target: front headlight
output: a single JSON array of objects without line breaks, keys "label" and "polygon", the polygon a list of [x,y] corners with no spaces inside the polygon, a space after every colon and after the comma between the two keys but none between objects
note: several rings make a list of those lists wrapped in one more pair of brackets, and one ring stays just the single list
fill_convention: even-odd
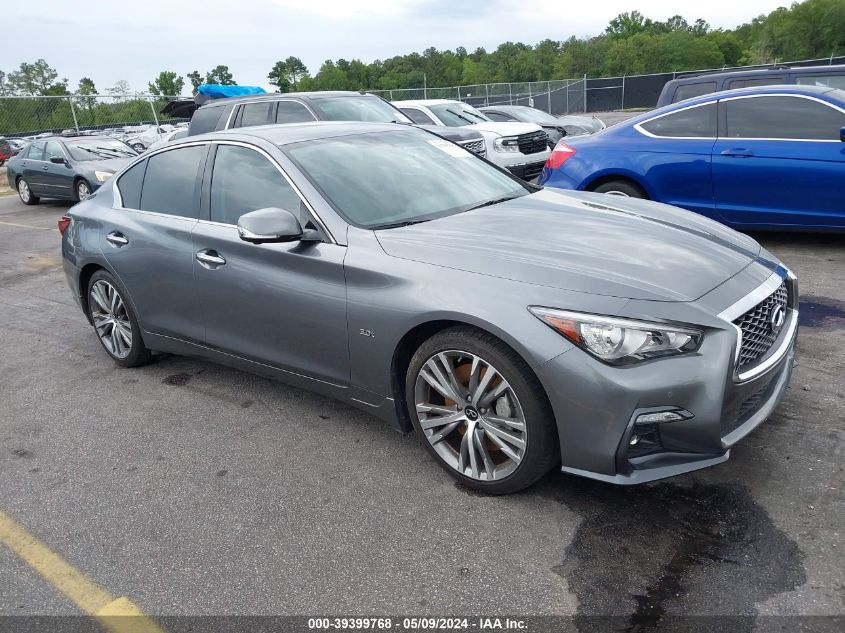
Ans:
[{"label": "front headlight", "polygon": [[697,350],[703,337],[701,330],[613,317],[602,316],[533,306],[528,309],[542,321],[578,346],[604,362],[614,365],[624,365],[658,357],[688,353]]},{"label": "front headlight", "polygon": [[519,152],[517,137],[500,137],[494,140],[494,150],[501,152]]},{"label": "front headlight", "polygon": [[110,178],[115,172],[103,171],[95,171],[95,177],[98,182],[104,182]]}]

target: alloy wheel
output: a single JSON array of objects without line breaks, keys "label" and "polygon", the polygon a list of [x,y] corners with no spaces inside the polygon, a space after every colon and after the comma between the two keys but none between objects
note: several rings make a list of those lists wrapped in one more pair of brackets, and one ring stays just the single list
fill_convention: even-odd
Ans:
[{"label": "alloy wheel", "polygon": [[524,457],[528,439],[524,412],[515,392],[501,373],[491,364],[479,356],[465,351],[451,350],[437,353],[425,362],[416,377],[414,399],[417,416],[423,433],[436,452],[447,465],[463,475],[476,480],[489,481],[503,479],[515,471]]},{"label": "alloy wheel", "polygon": [[30,190],[26,181],[21,179],[18,183],[18,192],[21,199],[24,203],[28,203],[30,200],[31,194]]},{"label": "alloy wheel", "polygon": [[132,329],[128,314],[123,300],[116,288],[105,280],[98,280],[93,284],[90,294],[92,301],[92,317],[97,334],[105,348],[115,357],[122,359],[128,356],[132,347]]},{"label": "alloy wheel", "polygon": [[90,189],[86,182],[80,181],[77,185],[77,199],[80,201],[86,200],[85,199],[90,196]]}]

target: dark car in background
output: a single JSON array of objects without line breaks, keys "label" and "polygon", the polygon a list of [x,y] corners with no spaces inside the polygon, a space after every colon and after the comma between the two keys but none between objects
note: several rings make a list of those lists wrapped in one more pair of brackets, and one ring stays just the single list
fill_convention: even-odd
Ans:
[{"label": "dark car in background", "polygon": [[493,121],[504,122],[522,122],[538,124],[549,136],[549,145],[552,149],[557,142],[566,136],[575,136],[594,133],[605,128],[604,122],[594,116],[568,115],[557,117],[538,109],[529,106],[509,105],[492,105],[478,108],[480,111]]},{"label": "dark car in background", "polygon": [[[398,109],[378,96],[366,93],[345,91],[324,91],[326,92],[260,94],[209,101],[194,111],[190,124],[189,136],[214,131],[271,124],[304,123],[319,121],[338,121],[415,124]],[[435,126],[417,125],[482,156],[486,156],[486,148],[483,136],[476,131]]]},{"label": "dark car in background", "polygon": [[16,189],[23,204],[36,205],[41,197],[81,201],[95,191],[129,160],[137,156],[137,152],[123,142],[106,136],[88,136],[68,137],[64,136],[35,140],[9,161],[7,167],[7,178],[10,187]]},{"label": "dark car in background", "polygon": [[778,67],[766,69],[748,70],[701,74],[693,74],[677,78],[666,83],[658,99],[657,108],[684,100],[717,92],[748,87],[792,84],[836,88],[845,90],[845,65],[830,65],[828,66],[794,67]]}]

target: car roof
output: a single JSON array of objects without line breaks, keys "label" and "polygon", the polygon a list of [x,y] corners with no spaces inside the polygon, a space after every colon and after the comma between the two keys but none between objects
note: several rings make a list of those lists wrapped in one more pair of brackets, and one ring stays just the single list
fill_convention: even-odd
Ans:
[{"label": "car roof", "polygon": [[292,98],[309,99],[318,99],[336,97],[361,97],[363,96],[379,98],[369,93],[356,91],[315,91],[313,92],[271,93],[267,93],[234,97],[222,98],[209,101],[200,106],[204,108],[224,106],[233,103],[261,101],[272,101]]},{"label": "car roof", "polygon": [[748,70],[738,70],[728,71],[708,72],[701,74],[684,74],[672,81],[676,83],[684,83],[700,79],[711,79],[719,77],[729,78],[755,76],[760,76],[773,73],[813,73],[824,72],[832,70],[839,72],[845,72],[845,65],[825,65],[823,66],[778,66],[767,68]]},{"label": "car roof", "polygon": [[456,103],[463,103],[457,100],[447,99],[424,99],[422,100],[405,100],[391,101],[392,104],[398,106],[404,105],[411,106],[416,105],[425,106]]},{"label": "car roof", "polygon": [[488,109],[495,110],[509,111],[510,110],[519,110],[528,109],[535,110],[537,109],[529,106],[517,105],[512,105],[507,104],[503,105],[490,105],[477,108],[481,111],[488,110]]},{"label": "car roof", "polygon": [[415,126],[402,124],[336,121],[318,121],[316,122],[277,124],[223,130],[200,135],[186,137],[179,140],[189,143],[204,140],[226,139],[233,140],[244,140],[244,137],[253,137],[263,139],[280,146],[304,141],[371,133],[416,130]]}]

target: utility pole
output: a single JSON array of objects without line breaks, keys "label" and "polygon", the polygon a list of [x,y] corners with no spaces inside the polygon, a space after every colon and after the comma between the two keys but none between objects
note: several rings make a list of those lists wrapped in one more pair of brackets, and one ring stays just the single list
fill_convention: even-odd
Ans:
[{"label": "utility pole", "polygon": [[77,134],[79,133],[79,127],[77,118],[73,101],[73,97],[68,97],[71,109],[74,124]]},{"label": "utility pole", "polygon": [[424,99],[427,99],[427,80],[426,73],[424,73]]}]

